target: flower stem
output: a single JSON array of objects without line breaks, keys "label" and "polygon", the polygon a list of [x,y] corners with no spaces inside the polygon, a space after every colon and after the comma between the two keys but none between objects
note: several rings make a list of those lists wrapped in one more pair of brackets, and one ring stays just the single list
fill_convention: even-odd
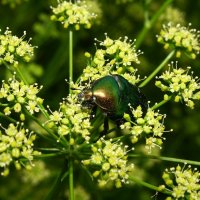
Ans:
[{"label": "flower stem", "polygon": [[43,159],[55,157],[59,157],[59,156],[63,157],[63,155],[66,155],[66,152],[58,152],[56,153],[43,153],[40,155],[34,156],[34,159]]},{"label": "flower stem", "polygon": [[156,75],[167,63],[173,56],[175,54],[175,50],[174,50],[169,54],[168,55],[156,69],[138,86],[140,87],[144,87],[147,83],[151,81],[151,79],[153,79]]},{"label": "flower stem", "polygon": [[[29,85],[29,83],[23,74],[19,66],[17,67],[14,68],[14,69],[16,72],[19,78],[27,85]],[[41,103],[38,103],[38,105],[41,111],[46,118],[49,119],[49,115],[46,110]]]},{"label": "flower stem", "polygon": [[181,159],[170,157],[163,156],[149,155],[132,154],[131,154],[129,154],[129,157],[134,158],[139,158],[137,157],[149,159],[154,159],[170,162],[181,163],[185,164],[185,163],[193,165],[200,166],[200,162],[196,161]]},{"label": "flower stem", "polygon": [[158,191],[156,192],[161,192],[168,195],[171,195],[172,193],[170,190],[166,189],[162,189],[162,190],[158,187],[151,184],[143,181],[138,178],[131,176],[129,176],[129,180],[130,180],[138,184],[139,185],[141,185],[153,190]]},{"label": "flower stem", "polygon": [[73,159],[71,156],[69,159],[69,198],[70,200],[74,200],[74,192],[73,177]]},{"label": "flower stem", "polygon": [[[28,112],[28,110],[24,109],[25,114],[31,119],[34,121],[43,129],[57,141],[59,138],[50,130],[46,127],[35,117]],[[40,137],[47,139],[49,139],[45,134],[37,133]]]},{"label": "flower stem", "polygon": [[70,84],[73,80],[73,31],[71,30],[69,30],[69,95],[71,92],[71,86]]},{"label": "flower stem", "polygon": [[66,171],[66,162],[64,162],[64,164],[63,168],[55,181],[50,191],[46,197],[45,200],[53,200],[58,198],[58,193],[63,189],[64,185],[64,181],[62,181],[62,178],[64,174]]},{"label": "flower stem", "polygon": [[23,74],[20,68],[20,66],[18,66],[14,68],[17,70],[15,70],[20,79],[27,85],[29,85],[28,79],[27,81]]},{"label": "flower stem", "polygon": [[159,17],[167,7],[173,0],[166,0],[160,8],[153,16],[150,21],[149,19],[148,22],[146,19],[143,27],[143,28],[139,34],[138,38],[136,40],[135,44],[137,49],[138,49],[145,37],[148,32],[152,27],[155,23]]},{"label": "flower stem", "polygon": [[155,105],[150,108],[153,110],[154,110],[158,108],[166,103],[170,100],[171,100],[172,96],[169,96],[168,99],[165,100],[165,99],[161,101],[160,102],[155,104]]},{"label": "flower stem", "polygon": [[8,120],[13,123],[14,123],[18,122],[14,119],[6,115],[1,112],[0,113],[0,118],[4,118]]}]

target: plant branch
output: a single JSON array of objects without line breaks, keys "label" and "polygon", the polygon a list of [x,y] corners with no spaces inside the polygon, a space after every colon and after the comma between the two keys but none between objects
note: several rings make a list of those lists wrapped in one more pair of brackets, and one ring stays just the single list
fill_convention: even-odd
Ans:
[{"label": "plant branch", "polygon": [[174,50],[169,54],[168,55],[161,63],[147,78],[138,86],[140,87],[144,87],[147,83],[151,81],[151,79],[153,79],[156,75],[167,63],[173,56],[175,54],[175,50]]},{"label": "plant branch", "polygon": [[172,193],[171,191],[165,188],[166,189],[162,189],[159,187],[155,186],[151,184],[141,180],[138,178],[131,176],[129,176],[129,180],[130,180],[136,183],[136,184],[144,186],[152,190],[154,190],[158,192],[165,193],[163,194],[171,195]]},{"label": "plant branch", "polygon": [[74,200],[74,190],[73,175],[73,159],[71,156],[69,159],[69,198],[70,200]]},{"label": "plant branch", "polygon": [[137,49],[138,49],[145,37],[148,32],[153,26],[159,17],[167,7],[170,3],[172,3],[173,0],[166,0],[160,8],[153,16],[151,19],[152,20],[145,21],[143,28],[139,34],[139,35],[136,40],[135,44]]},{"label": "plant branch", "polygon": [[129,157],[134,158],[140,158],[153,159],[165,161],[170,162],[181,163],[185,164],[189,164],[193,165],[200,166],[200,162],[196,161],[189,160],[176,158],[163,156],[149,155],[132,154],[131,154],[129,154]]},{"label": "plant branch", "polygon": [[69,93],[71,93],[71,86],[70,84],[73,80],[73,31],[71,30],[69,30]]},{"label": "plant branch", "polygon": [[172,95],[168,97],[169,98],[165,100],[165,99],[161,101],[160,102],[155,104],[155,105],[150,108],[153,110],[154,110],[160,107],[166,103],[171,100],[172,96]]},{"label": "plant branch", "polygon": [[14,119],[6,115],[1,112],[0,113],[0,117],[2,117],[12,122],[12,123],[16,123],[17,121]]},{"label": "plant branch", "polygon": [[63,190],[64,184],[64,183],[62,179],[63,175],[66,171],[66,162],[64,162],[64,164],[63,168],[58,176],[58,177],[54,183],[51,189],[51,191],[50,191],[45,199],[46,200],[53,200],[57,199],[59,195],[59,190],[60,192],[62,188]]}]

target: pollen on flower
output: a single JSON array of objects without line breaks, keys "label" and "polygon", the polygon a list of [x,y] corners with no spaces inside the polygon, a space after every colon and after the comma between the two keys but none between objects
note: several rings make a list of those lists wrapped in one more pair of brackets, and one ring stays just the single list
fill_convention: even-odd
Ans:
[{"label": "pollen on flower", "polygon": [[[68,137],[70,143],[74,145],[80,142],[82,143],[84,141],[88,142],[90,138],[90,130],[92,127],[90,121],[90,114],[87,110],[83,110],[81,104],[78,102],[76,93],[68,96],[66,100],[61,103],[60,106],[59,110],[53,112],[49,109],[51,113],[50,114],[50,119],[45,123],[49,124],[54,123],[53,127],[58,129],[57,133],[60,137],[63,136],[70,136],[69,138]],[[71,140],[70,142],[70,137],[73,139],[73,143]]]},{"label": "pollen on flower", "polygon": [[187,69],[177,68],[177,61],[175,64],[175,68],[173,61],[172,63],[169,70],[165,72],[160,76],[156,79],[160,79],[156,82],[156,86],[158,87],[169,95],[170,93],[175,95],[174,101],[177,102],[182,101],[180,102],[185,102],[186,106],[191,107],[189,108],[193,109],[195,104],[194,103],[195,100],[200,100],[200,89],[199,78],[197,77],[193,77],[193,72],[190,72],[190,67],[186,68]]},{"label": "pollen on flower", "polygon": [[0,89],[0,96],[1,102],[9,105],[9,107],[4,107],[3,111],[5,115],[10,115],[13,111],[16,113],[22,114],[23,110],[22,108],[25,108],[32,114],[36,113],[34,112],[39,112],[39,108],[38,103],[42,103],[42,99],[38,97],[37,96],[42,87],[38,87],[37,83],[32,85],[26,85],[24,82],[16,80],[15,75],[11,78],[7,81],[8,82],[2,81],[2,85]]},{"label": "pollen on flower", "polygon": [[126,78],[127,80],[133,84],[137,83],[140,81],[140,77],[135,75],[136,71],[137,71],[134,66],[135,64],[139,64],[140,62],[138,58],[138,56],[143,53],[139,49],[138,52],[135,48],[135,41],[128,39],[128,37],[121,38],[114,40],[110,38],[107,34],[105,34],[105,38],[102,42],[96,39],[95,40],[96,51],[93,57],[91,55],[89,58],[89,62],[88,66],[84,69],[83,74],[81,78],[82,81],[86,81],[91,80],[91,81],[99,79],[99,78],[107,75],[111,72],[115,74],[120,74]]},{"label": "pollen on flower", "polygon": [[132,114],[132,116],[135,118],[129,122],[125,122],[124,124],[120,126],[122,130],[125,130],[125,134],[129,134],[131,143],[136,143],[141,138],[142,134],[145,134],[146,140],[146,146],[145,146],[149,153],[152,149],[153,148],[157,147],[161,148],[162,146],[163,140],[166,140],[163,136],[163,134],[168,131],[165,131],[164,121],[165,115],[160,114],[160,113],[155,111],[150,108],[149,107],[145,116],[144,116],[140,105],[135,109],[131,108]]},{"label": "pollen on flower", "polygon": [[198,172],[196,168],[192,170],[191,166],[188,166],[187,169],[185,165],[182,169],[179,165],[176,168],[174,167],[165,170],[162,177],[165,182],[166,186],[166,188],[172,190],[172,196],[176,199],[186,199],[184,198],[198,200],[200,197],[200,175],[199,170]]},{"label": "pollen on flower", "polygon": [[181,26],[180,24],[174,25],[173,25],[170,23],[166,25],[163,25],[163,28],[160,33],[157,37],[158,42],[163,43],[165,48],[167,48],[172,47],[177,50],[177,57],[179,57],[181,56],[181,52],[184,52],[192,58],[195,59],[197,54],[199,54],[200,50],[200,42],[199,40],[200,36],[200,32],[195,29],[190,29],[191,24],[190,23],[188,27]]},{"label": "pollen on flower", "polygon": [[21,168],[21,164],[22,162],[21,158],[25,158],[28,160],[25,162],[23,162],[23,166],[30,165],[34,157],[34,155],[38,155],[41,153],[33,149],[34,143],[33,143],[36,138],[36,137],[31,131],[30,133],[28,129],[25,129],[23,123],[19,124],[21,123],[16,124],[10,123],[12,124],[9,124],[7,128],[6,128],[1,125],[0,126],[1,131],[0,138],[0,167],[4,169],[3,170],[2,175],[8,175],[9,171],[9,164],[14,163],[17,167],[19,169]]},{"label": "pollen on flower", "polygon": [[28,41],[24,41],[25,35],[26,37],[26,33],[25,31],[21,38],[16,37],[18,36],[13,36],[11,31],[10,31],[8,27],[4,33],[0,35],[0,64],[4,62],[11,64],[12,64],[15,66],[17,66],[20,60],[21,59],[27,62],[28,62],[32,59],[34,52],[33,53],[34,48],[29,42],[31,39],[27,42]]},{"label": "pollen on flower", "polygon": [[121,187],[123,183],[124,184],[128,184],[128,177],[129,177],[128,173],[133,170],[134,166],[133,164],[129,164],[127,159],[128,147],[129,146],[123,146],[123,144],[118,142],[114,142],[111,140],[104,140],[104,138],[102,138],[96,142],[97,143],[92,146],[93,152],[93,153],[90,158],[90,159],[81,161],[83,164],[87,165],[87,167],[91,166],[95,166],[96,171],[93,174],[94,177],[98,179],[99,186],[101,187],[105,186],[106,183],[110,182],[114,183],[116,187]]},{"label": "pollen on flower", "polygon": [[84,1],[77,0],[75,3],[64,1],[58,1],[58,3],[57,7],[52,7],[52,10],[54,14],[51,17],[51,19],[55,21],[59,21],[63,24],[64,28],[67,28],[72,26],[76,29],[74,30],[79,30],[81,26],[83,26],[88,29],[91,28],[92,25],[94,20],[97,16],[96,14],[91,12],[91,9],[90,9],[88,4]]}]

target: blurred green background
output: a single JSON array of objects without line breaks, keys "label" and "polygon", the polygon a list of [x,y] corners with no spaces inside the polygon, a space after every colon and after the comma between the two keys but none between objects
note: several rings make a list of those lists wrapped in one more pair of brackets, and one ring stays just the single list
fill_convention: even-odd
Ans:
[{"label": "blurred green background", "polygon": [[[67,97],[68,85],[65,79],[68,78],[68,30],[64,29],[61,24],[54,22],[50,20],[51,11],[50,6],[57,6],[57,0],[6,0],[0,0],[0,28],[3,33],[7,26],[12,30],[13,35],[22,36],[25,29],[27,32],[27,39],[31,37],[32,39],[31,43],[36,47],[34,60],[30,63],[24,65],[27,77],[33,82],[37,82],[44,86],[40,94],[45,100],[45,105],[50,105],[52,109],[57,109],[63,97]],[[143,26],[145,2],[150,2],[147,4],[150,16],[158,10],[164,1],[150,0],[146,1],[142,0],[130,0],[125,3],[119,3],[121,0],[100,0],[97,2],[100,7],[98,11],[100,16],[96,24],[89,30],[82,30],[74,33],[74,80],[79,76],[86,65],[87,61],[84,55],[85,50],[93,54],[95,50],[94,42],[94,38],[101,40],[104,38],[104,33],[108,33],[111,38],[116,39],[120,37],[127,36],[131,39],[136,39]],[[161,113],[166,113],[167,117],[165,123],[168,130],[172,128],[174,129],[173,133],[166,134],[166,140],[161,151],[155,153],[171,157],[200,161],[200,104],[198,101],[194,110],[185,107],[183,104],[171,102],[160,108]],[[54,183],[61,167],[63,163],[62,159],[58,158],[52,160],[48,158],[45,162],[37,161],[35,169],[30,172],[17,172],[14,168],[9,176],[5,178],[0,177],[0,200],[26,200],[45,199]],[[187,26],[191,22],[193,28],[200,30],[200,1],[182,0],[174,0],[173,4],[160,18],[146,36],[140,48],[145,53],[139,56],[141,63],[138,67],[141,78],[149,74],[165,57],[167,53],[160,44],[156,43],[156,36],[159,32],[163,23],[167,23],[169,19]],[[106,200],[111,199],[124,200],[128,199],[141,200],[155,199],[155,192],[140,186],[134,185],[127,186],[120,189],[111,189],[101,190],[96,187],[84,170],[81,170],[78,166],[75,170],[76,200]],[[176,164],[144,159],[134,159],[136,173],[146,181],[156,185],[164,184],[161,179],[162,171],[167,167],[176,165]],[[162,101],[163,95],[159,89],[155,87],[153,81],[149,85],[144,88],[143,92],[152,103]],[[196,75],[200,77],[200,55],[195,61],[185,57],[178,59],[180,67],[184,67],[191,66]],[[60,191],[55,198],[59,200],[66,199],[67,191],[67,180],[59,187]],[[10,75],[4,66],[0,66],[0,80],[5,79]],[[142,152],[144,147],[140,144],[136,147],[136,152]],[[158,194],[157,199],[164,199],[164,195]],[[46,141],[38,141],[43,145]],[[92,8],[95,12],[96,9],[94,4]],[[10,4],[13,2],[18,2],[18,4]]]}]

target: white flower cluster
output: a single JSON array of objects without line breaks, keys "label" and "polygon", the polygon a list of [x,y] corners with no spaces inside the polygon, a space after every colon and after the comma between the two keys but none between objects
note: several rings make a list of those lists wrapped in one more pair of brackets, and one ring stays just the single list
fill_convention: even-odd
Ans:
[{"label": "white flower cluster", "polygon": [[[93,58],[90,57],[92,56],[88,53],[84,54],[91,59],[87,67],[85,68],[83,72],[83,76],[81,78],[82,81],[92,80],[92,81],[109,74],[110,74],[111,71],[113,74],[121,74],[122,76],[126,76],[125,78],[130,82],[135,84],[135,83],[139,82],[140,78],[135,76],[135,72],[134,63],[139,64],[140,62],[138,58],[138,55],[142,53],[140,51],[136,51],[133,41],[128,39],[128,37],[124,37],[124,39],[120,38],[116,40],[109,38],[106,33],[105,36],[106,36],[105,40],[101,41],[96,40],[96,47],[97,49]],[[128,75],[128,73],[130,74],[132,75]]]},{"label": "white flower cluster", "polygon": [[[187,104],[186,105],[192,109],[194,108],[194,100],[200,100],[200,85],[198,82],[199,78],[197,77],[193,77],[191,72],[191,75],[188,74],[190,67],[186,68],[188,69],[177,68],[173,68],[171,71],[170,69],[162,74],[162,75],[157,78],[161,80],[156,81],[155,85],[161,89],[163,91],[175,95],[174,101],[176,102],[183,101]],[[169,98],[167,94],[165,94],[164,99],[165,99]]]},{"label": "white flower cluster", "polygon": [[[1,174],[5,176],[9,174],[9,165],[14,162],[16,169],[21,169],[21,165],[23,164],[27,169],[31,168],[31,162],[33,159],[34,155],[38,155],[41,153],[39,152],[34,150],[33,147],[33,143],[36,138],[36,135],[31,132],[23,127],[23,124],[16,124],[10,123],[12,124],[9,124],[8,128],[3,128],[5,127],[1,126],[0,135],[0,167],[4,169],[4,170]],[[26,160],[28,161],[24,162],[20,159],[23,158],[28,159]]]},{"label": "white flower cluster", "polygon": [[21,59],[27,62],[29,62],[33,56],[34,52],[33,53],[34,48],[30,43],[29,45],[29,41],[23,41],[26,35],[26,32],[24,32],[24,35],[20,38],[16,37],[18,36],[13,36],[11,31],[10,31],[8,27],[4,34],[0,35],[0,64],[3,62],[9,63],[15,65],[13,66],[17,66],[19,62],[19,59]]},{"label": "white flower cluster", "polygon": [[164,172],[162,177],[165,182],[165,183],[172,191],[172,197],[169,197],[165,200],[179,200],[184,199],[199,200],[200,198],[200,174],[197,170],[197,169],[192,170],[190,165],[187,169],[182,168],[178,165],[176,168],[172,167],[173,168],[168,169]]},{"label": "white flower cluster", "polygon": [[21,120],[24,120],[23,110],[22,108],[23,106],[31,113],[29,114],[34,114],[35,112],[39,112],[39,108],[38,104],[43,102],[42,98],[37,97],[38,92],[40,91],[41,87],[39,89],[37,84],[29,85],[24,84],[24,82],[16,80],[15,76],[14,76],[7,81],[9,82],[2,81],[2,85],[0,89],[0,108],[3,108],[3,111],[5,115],[9,115],[13,112],[22,114],[20,116]]},{"label": "white flower cluster", "polygon": [[157,36],[158,43],[159,42],[164,44],[164,48],[168,48],[171,46],[176,49],[177,53],[176,54],[177,58],[181,56],[181,51],[185,52],[187,54],[192,58],[195,59],[197,54],[199,54],[200,50],[200,45],[199,40],[200,36],[199,31],[198,31],[195,29],[190,29],[187,27],[182,26],[179,24],[178,24],[175,26],[170,23],[166,25],[163,25],[163,28],[160,33],[161,34]]},{"label": "white flower cluster", "polygon": [[134,119],[130,119],[132,118],[129,114],[125,114],[124,117],[125,118],[127,122],[120,126],[122,130],[123,128],[131,137],[131,142],[134,143],[138,142],[139,139],[144,133],[146,137],[146,147],[149,152],[151,152],[151,149],[156,147],[157,146],[161,148],[162,143],[165,138],[163,137],[164,131],[165,133],[164,119],[166,116],[154,111],[150,108],[149,107],[145,116],[143,116],[143,112],[141,106],[139,106],[135,109],[131,108],[132,110],[132,115]]},{"label": "white flower cluster", "polygon": [[89,165],[96,166],[94,173],[93,171],[93,176],[98,179],[99,187],[103,187],[110,182],[114,182],[117,188],[121,187],[123,183],[128,183],[128,179],[129,177],[128,173],[132,171],[134,167],[134,165],[132,164],[128,164],[127,155],[127,150],[128,146],[123,146],[123,144],[118,142],[114,142],[110,139],[111,140],[104,140],[104,138],[99,139],[97,143],[92,146],[92,150],[93,154],[92,154],[90,159],[82,161],[84,165]]},{"label": "white flower cluster", "polygon": [[50,116],[50,120],[47,122],[49,127],[51,127],[56,126],[58,130],[57,131],[60,137],[66,136],[70,136],[69,143],[72,145],[81,142],[85,141],[89,141],[90,137],[90,131],[91,127],[90,118],[90,113],[85,110],[83,110],[81,104],[77,102],[77,95],[71,95],[67,98],[66,102],[61,103],[59,111],[57,111],[51,112]]},{"label": "white flower cluster", "polygon": [[96,18],[96,14],[92,13],[91,14],[91,10],[88,6],[85,1],[81,1],[79,0],[74,3],[65,1],[58,1],[58,6],[56,7],[52,7],[52,12],[53,10],[54,15],[51,16],[51,19],[55,21],[59,21],[63,24],[64,28],[68,28],[68,27],[72,26],[76,29],[74,30],[79,30],[81,26],[83,26],[88,29],[91,28],[93,21]]}]

